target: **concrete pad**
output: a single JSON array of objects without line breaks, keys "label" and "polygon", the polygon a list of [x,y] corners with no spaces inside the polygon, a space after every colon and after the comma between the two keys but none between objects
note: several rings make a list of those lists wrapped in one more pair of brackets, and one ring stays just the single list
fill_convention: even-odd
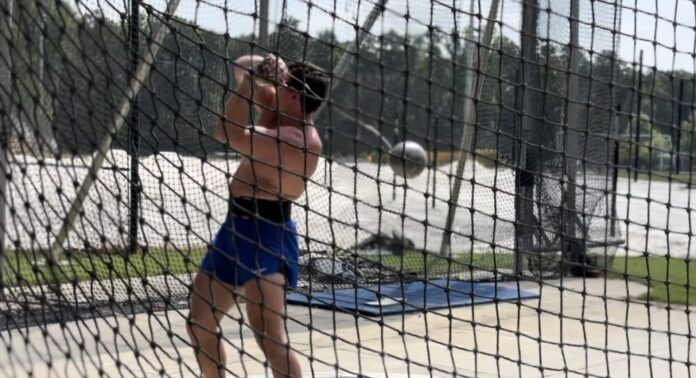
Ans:
[{"label": "concrete pad", "polygon": [[[540,292],[540,298],[516,303],[505,302],[449,309],[441,311],[373,318],[296,306],[288,306],[290,343],[300,356],[305,374],[317,376],[445,376],[508,377],[575,376],[686,376],[696,360],[696,350],[691,345],[691,323],[696,320],[688,309],[626,300],[627,295],[635,297],[645,293],[645,287],[637,283],[602,279],[562,279],[542,283],[518,282],[521,289]],[[171,310],[150,314],[108,317],[1,332],[0,339],[7,353],[0,355],[0,376],[13,377],[37,376],[49,377],[99,376],[100,370],[106,377],[196,376],[197,369],[192,350],[187,344],[185,328],[186,310]],[[230,376],[263,376],[270,373],[249,329],[239,311],[235,309],[223,324]],[[501,285],[518,286],[514,282]]]}]

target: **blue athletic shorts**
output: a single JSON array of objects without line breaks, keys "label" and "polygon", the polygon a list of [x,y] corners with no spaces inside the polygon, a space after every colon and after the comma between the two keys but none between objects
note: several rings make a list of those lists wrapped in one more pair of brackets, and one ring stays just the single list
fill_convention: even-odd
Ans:
[{"label": "blue athletic shorts", "polygon": [[228,215],[226,220],[217,233],[201,264],[201,270],[207,272],[223,282],[235,286],[241,286],[252,279],[274,273],[281,273],[285,275],[287,285],[292,288],[296,288],[298,279],[298,268],[299,246],[295,222],[290,220],[280,223],[275,223],[255,217],[242,217],[235,215]]}]

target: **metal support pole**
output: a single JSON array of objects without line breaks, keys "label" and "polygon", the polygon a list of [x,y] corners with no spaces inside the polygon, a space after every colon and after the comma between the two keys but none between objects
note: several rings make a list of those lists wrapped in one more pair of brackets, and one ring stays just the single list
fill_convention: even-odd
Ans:
[{"label": "metal support pole", "polygon": [[[621,143],[627,141],[620,138],[622,134],[626,129],[630,135],[630,122],[633,117],[633,107],[634,103],[633,92],[632,90],[626,97],[622,105],[618,108],[617,115],[616,127],[614,135],[614,152],[613,161],[614,167],[613,172],[611,193],[611,222],[610,231],[612,237],[616,236],[617,208],[617,190],[619,170]],[[635,70],[634,68],[631,82],[635,83]],[[621,112],[628,114],[622,117]]]},{"label": "metal support pole", "polygon": [[580,48],[579,43],[579,0],[571,0],[570,57],[568,78],[567,105],[566,119],[564,123],[565,139],[564,154],[563,158],[565,163],[564,170],[566,180],[563,200],[561,205],[564,223],[562,238],[563,242],[563,251],[569,255],[563,257],[572,263],[580,262],[584,251],[577,250],[583,244],[576,242],[576,229],[579,225],[576,199],[577,177],[577,165],[579,161],[577,130],[580,126],[581,112],[580,106],[579,77]]},{"label": "metal support pole", "polygon": [[[330,94],[334,92],[340,83],[340,81],[335,79],[342,77],[345,73],[352,59],[352,55],[358,52],[366,36],[367,36],[377,20],[377,19],[384,11],[389,0],[381,0],[375,3],[370,13],[360,29],[356,38],[355,48],[350,51],[345,51],[339,59],[332,73],[332,86],[330,90]],[[315,112],[315,119],[318,119],[326,104],[324,101]]]},{"label": "metal support pole", "polygon": [[612,162],[613,162],[612,181],[612,187],[613,189],[611,193],[611,207],[610,230],[610,236],[616,236],[617,208],[617,203],[616,205],[617,197],[618,174],[619,172],[619,156],[620,142],[618,138],[614,140],[614,150]]},{"label": "metal support pole", "polygon": [[37,102],[34,106],[38,108],[34,112],[36,119],[36,126],[34,131],[36,143],[33,147],[37,149],[37,153],[44,153],[55,154],[57,151],[57,142],[52,125],[52,115],[48,103],[50,100],[45,88],[46,84],[45,77],[46,53],[45,44],[46,16],[46,9],[36,4],[35,7],[36,17],[41,21],[35,31],[37,40],[38,70]]},{"label": "metal support pole", "polygon": [[[63,243],[66,241],[68,234],[72,229],[90,190],[106,158],[107,154],[116,135],[125,123],[130,114],[132,104],[150,73],[156,56],[165,37],[169,33],[166,24],[160,24],[155,31],[151,42],[146,50],[146,54],[138,66],[135,74],[131,79],[125,95],[116,113],[112,119],[108,132],[100,143],[84,180],[81,185],[60,229],[51,247],[49,257],[56,261],[64,249]],[[179,0],[171,0],[168,4],[166,11],[166,16],[171,18],[179,4]]]},{"label": "metal support pole", "polygon": [[269,40],[269,0],[259,0],[259,44],[263,47],[267,47],[270,45]]},{"label": "metal support pole", "polygon": [[[2,134],[0,144],[0,229],[0,301],[3,301],[5,297],[5,283],[4,276],[6,255],[5,242],[5,237],[7,232],[6,213],[6,204],[8,201],[9,194],[7,182],[8,171],[10,168],[7,163],[7,147],[9,147],[10,125],[3,124],[1,132]],[[3,118],[9,120],[10,116],[0,117],[1,120]]]},{"label": "metal support pole", "polygon": [[679,174],[681,170],[680,155],[681,157],[681,145],[682,133],[681,124],[683,120],[683,112],[684,90],[684,79],[679,79],[680,84],[679,87],[679,92],[677,105],[678,107],[677,113],[676,134],[676,142],[673,143],[673,151],[676,151],[676,159],[675,166],[676,174]]},{"label": "metal support pole", "polygon": [[[334,92],[340,83],[338,79],[344,75],[352,59],[351,55],[359,51],[363,41],[370,31],[381,14],[385,11],[388,0],[380,0],[374,4],[370,13],[359,30],[356,39],[355,48],[351,51],[345,51],[339,59],[333,70],[332,75],[331,87],[329,93],[329,97]],[[314,118],[318,119],[320,115],[326,107],[326,102],[323,102],[315,112]],[[329,176],[328,165],[324,164],[324,183],[326,184]],[[329,136],[328,153],[330,157],[332,153],[331,133],[329,133]]]},{"label": "metal support pole", "polygon": [[[128,128],[128,148],[130,156],[130,200],[129,223],[129,244],[128,251],[131,255],[136,252],[138,248],[138,228],[139,216],[140,194],[142,190],[139,173],[139,121],[138,94],[132,100],[130,117]],[[139,54],[140,14],[140,0],[131,0],[130,7],[129,38],[131,79],[135,75],[138,65]]]},{"label": "metal support pole", "polygon": [[432,208],[435,208],[436,204],[437,196],[437,190],[436,192],[437,185],[438,159],[438,148],[439,142],[438,137],[439,117],[436,117],[435,121],[434,130],[433,157],[431,160],[431,169],[433,174],[432,179],[432,193],[431,204]]},{"label": "metal support pole", "polygon": [[[482,93],[489,57],[494,29],[498,15],[499,0],[493,0],[489,9],[488,20],[481,40],[482,44],[478,51],[478,55],[476,71],[476,81],[470,85],[466,79],[464,86],[465,90],[471,88],[465,97],[464,110],[464,128],[459,146],[458,162],[454,184],[450,193],[450,199],[448,203],[448,212],[445,224],[443,236],[441,243],[440,250],[440,255],[450,254],[450,246],[452,227],[456,214],[463,175],[468,155],[472,152],[477,110],[474,101],[480,98]],[[464,62],[465,69],[468,62]]]},{"label": "metal support pole", "polygon": [[385,149],[383,148],[391,149],[392,145],[387,138],[382,135],[377,128],[365,122],[364,122],[348,113],[338,108],[333,109],[333,111],[348,119],[353,121],[364,130],[368,131],[376,137],[380,139],[381,144],[380,148]]},{"label": "metal support pole", "polygon": [[539,15],[539,7],[538,0],[525,0],[522,7],[523,17],[523,24],[521,33],[522,49],[517,105],[520,119],[519,141],[520,147],[515,186],[515,259],[514,275],[519,276],[522,272],[522,257],[526,254],[534,253],[533,248],[533,236],[538,223],[534,216],[534,195],[535,181],[538,175],[540,159],[541,145],[540,137],[543,126],[540,107],[542,107],[540,80],[538,69],[538,41],[537,30]]},{"label": "metal support pole", "polygon": [[641,132],[640,129],[641,124],[642,104],[642,81],[643,59],[643,52],[641,49],[639,57],[638,82],[637,95],[638,97],[636,127],[636,146],[634,160],[634,181],[638,180],[639,161],[640,143]]},{"label": "metal support pole", "polygon": [[[4,301],[5,297],[5,284],[4,277],[6,252],[4,240],[7,232],[6,219],[6,206],[8,199],[7,172],[9,168],[7,164],[7,148],[9,147],[12,127],[11,123],[10,100],[8,97],[5,102],[0,97],[0,122],[4,119],[7,123],[0,124],[0,231],[0,301]],[[7,65],[4,69],[0,69],[0,87],[4,88],[0,93],[11,93],[12,81],[11,83],[12,61],[10,54],[9,44],[12,39],[10,27],[14,2],[14,0],[8,0],[7,5],[8,9],[5,9],[7,16],[5,20],[0,21],[0,55],[6,57]],[[2,60],[0,60],[0,65],[2,65]]]}]

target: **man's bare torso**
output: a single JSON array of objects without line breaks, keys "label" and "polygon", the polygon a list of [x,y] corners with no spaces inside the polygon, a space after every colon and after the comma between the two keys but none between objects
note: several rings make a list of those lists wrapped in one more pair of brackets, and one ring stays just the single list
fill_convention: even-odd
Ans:
[{"label": "man's bare torso", "polygon": [[312,126],[304,126],[304,133],[299,127],[291,126],[281,126],[278,130],[276,148],[280,153],[279,164],[275,163],[271,164],[256,160],[252,162],[247,156],[243,158],[230,185],[230,192],[233,197],[253,197],[261,199],[276,200],[284,199],[289,200],[295,200],[303,194],[307,183],[306,179],[312,176],[317,168],[319,156],[322,146],[317,130]]}]

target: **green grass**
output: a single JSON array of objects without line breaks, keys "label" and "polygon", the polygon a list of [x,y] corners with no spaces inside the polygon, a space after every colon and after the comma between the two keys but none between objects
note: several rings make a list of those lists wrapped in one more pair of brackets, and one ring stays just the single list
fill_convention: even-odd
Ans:
[{"label": "green grass", "polygon": [[[122,254],[91,252],[93,253],[81,252],[61,260],[65,264],[52,268],[45,263],[43,254],[38,256],[39,263],[32,263],[36,260],[30,256],[11,252],[6,255],[4,271],[5,285],[9,286],[75,282],[90,280],[98,280],[153,276],[165,274],[191,273],[196,271],[205,251],[202,247],[188,252],[173,250],[153,250],[146,252],[139,251],[126,258]],[[451,273],[469,272],[472,268],[493,271],[494,256],[497,269],[512,268],[513,260],[511,255],[507,254],[479,253],[475,254],[458,254],[451,259],[431,253],[424,254],[420,251],[407,251],[402,255],[366,256],[367,259],[382,265],[388,271],[415,274],[421,276],[441,276]]]},{"label": "green grass", "polygon": [[142,277],[166,274],[192,273],[196,271],[204,253],[204,248],[197,248],[187,252],[182,251],[161,249],[146,252],[140,251],[133,254],[127,258],[119,254],[113,254],[92,252],[92,253],[81,252],[62,259],[63,264],[52,267],[45,263],[44,255],[40,255],[35,258],[21,254],[10,252],[5,256],[4,277],[6,286],[76,282],[88,280],[98,280],[134,277]]},{"label": "green grass", "polygon": [[468,272],[473,269],[493,271],[495,259],[495,269],[512,269],[514,263],[512,255],[508,254],[495,254],[490,252],[484,253],[473,253],[455,254],[450,258],[438,255],[431,252],[425,253],[421,251],[409,250],[400,255],[367,256],[367,259],[378,263],[390,270],[406,273],[413,273],[423,276],[440,276],[449,273],[457,273]]},{"label": "green grass", "polygon": [[[42,255],[40,263],[31,263],[35,260],[29,256],[11,252],[5,255],[4,277],[6,286],[76,282],[88,280],[99,280],[187,273],[196,272],[205,251],[204,246],[187,251],[180,251],[163,249],[137,252],[126,258],[119,254],[91,253],[82,252],[63,259],[68,263],[52,268],[43,262]],[[689,261],[682,259],[652,256],[648,257],[615,257],[607,275],[612,278],[633,280],[644,283],[650,287],[646,299],[677,304],[696,304],[696,266]],[[495,269],[513,269],[514,260],[511,254],[494,253],[457,254],[451,259],[431,253],[424,254],[420,251],[407,251],[402,255],[365,256],[367,259],[380,264],[388,270],[422,276],[441,276],[451,273],[469,272],[472,268],[493,271],[495,258]]]},{"label": "green grass", "polygon": [[[647,257],[615,257],[611,269],[606,273],[610,278],[627,279],[643,283],[649,286],[648,293],[646,297],[640,299],[678,304],[696,304],[696,263],[683,259],[651,256]],[[465,254],[456,255],[452,260],[433,254],[424,254],[418,251],[408,251],[401,256],[387,255],[380,258],[375,256],[370,258],[396,271],[412,272],[422,274],[426,272],[430,276],[443,275],[449,272],[468,272],[470,268],[492,271],[494,256],[496,260],[495,269],[512,269],[514,262],[512,255],[487,253]]]},{"label": "green grass", "polygon": [[696,266],[694,262],[683,259],[654,256],[649,257],[616,257],[613,262],[610,276],[616,278],[624,278],[641,282],[649,286],[648,294],[644,299],[675,304],[696,304]]}]

